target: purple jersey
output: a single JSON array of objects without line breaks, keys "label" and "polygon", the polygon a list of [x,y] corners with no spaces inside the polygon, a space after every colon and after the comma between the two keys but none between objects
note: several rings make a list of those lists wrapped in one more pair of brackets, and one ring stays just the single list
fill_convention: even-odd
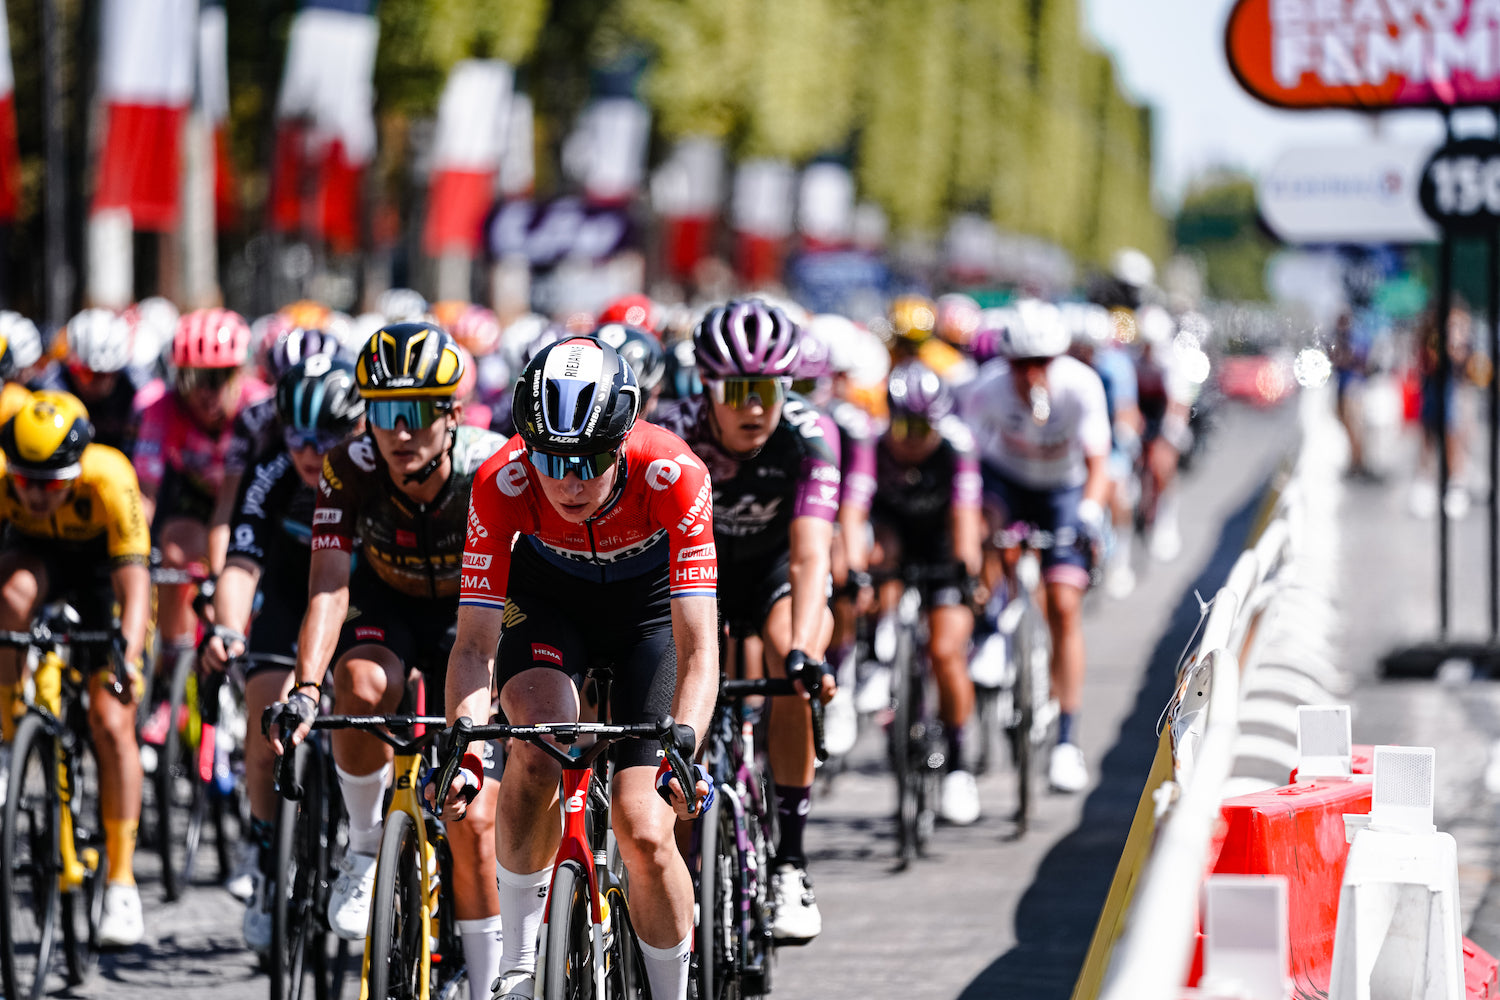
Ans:
[{"label": "purple jersey", "polygon": [[868,512],[876,487],[875,429],[871,417],[858,407],[848,401],[835,401],[828,409],[828,414],[837,427],[842,461],[841,467],[842,483],[841,505]]},{"label": "purple jersey", "polygon": [[756,457],[741,461],[725,453],[714,440],[709,423],[709,405],[705,396],[662,402],[651,419],[680,436],[705,463],[712,479],[714,531],[721,566],[789,548],[789,525],[794,518],[810,515],[833,523],[838,513],[841,481],[838,432],[832,421],[795,394],[783,404],[782,419]]},{"label": "purple jersey", "polygon": [[876,491],[870,515],[873,522],[890,526],[901,538],[909,560],[940,561],[952,559],[951,516],[954,509],[977,509],[981,503],[981,480],[972,436],[956,418],[948,417],[938,424],[942,442],[923,462],[912,466],[898,461],[891,453],[884,435],[876,445]]}]

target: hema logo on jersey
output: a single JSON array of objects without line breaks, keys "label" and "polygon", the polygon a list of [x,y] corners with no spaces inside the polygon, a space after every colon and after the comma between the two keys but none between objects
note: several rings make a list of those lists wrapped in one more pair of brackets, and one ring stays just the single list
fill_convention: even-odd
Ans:
[{"label": "hema logo on jersey", "polygon": [[717,581],[717,566],[686,566],[675,569],[673,575],[673,583],[678,584],[697,582],[709,583]]},{"label": "hema logo on jersey", "polygon": [[533,643],[532,648],[533,661],[551,662],[560,666],[564,663],[561,651],[547,644]]}]

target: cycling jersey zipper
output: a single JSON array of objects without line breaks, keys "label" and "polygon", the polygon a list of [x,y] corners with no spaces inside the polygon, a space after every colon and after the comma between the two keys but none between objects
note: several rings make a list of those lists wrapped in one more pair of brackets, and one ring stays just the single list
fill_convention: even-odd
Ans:
[{"label": "cycling jersey zipper", "polygon": [[593,520],[589,519],[585,523],[588,535],[592,560],[599,568],[601,584],[607,582],[606,571],[605,565],[599,557],[593,529]]},{"label": "cycling jersey zipper", "polygon": [[435,599],[438,595],[436,584],[436,571],[434,565],[434,560],[430,551],[428,520],[426,516],[428,504],[418,503],[417,508],[418,549],[423,559],[423,564],[426,568],[429,585],[429,597]]}]

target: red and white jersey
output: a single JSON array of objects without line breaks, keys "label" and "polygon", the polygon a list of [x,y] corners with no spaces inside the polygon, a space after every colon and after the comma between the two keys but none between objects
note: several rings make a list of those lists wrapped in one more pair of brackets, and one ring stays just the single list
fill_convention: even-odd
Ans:
[{"label": "red and white jersey", "polygon": [[622,448],[622,481],[603,510],[582,525],[566,521],[544,496],[519,434],[513,437],[481,467],[471,492],[459,604],[504,609],[513,544],[530,544],[546,560],[569,574],[600,582],[636,579],[654,573],[668,573],[671,597],[716,596],[717,560],[712,521],[712,487],[706,467],[677,435],[654,425],[638,421]]}]

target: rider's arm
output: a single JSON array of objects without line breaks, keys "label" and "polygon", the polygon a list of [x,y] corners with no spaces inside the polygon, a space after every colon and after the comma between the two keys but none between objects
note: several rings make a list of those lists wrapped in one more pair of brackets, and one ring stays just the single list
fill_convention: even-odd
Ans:
[{"label": "rider's arm", "polygon": [[126,643],[126,662],[134,665],[143,657],[150,606],[149,556],[150,550],[149,524],[130,461],[115,449],[91,444],[85,451],[84,462],[104,485],[97,501],[103,504],[106,514],[106,542],[112,565],[112,583],[121,608],[121,630]]},{"label": "rider's arm", "polygon": [[234,472],[226,470],[223,483],[217,496],[214,509],[211,516],[208,535],[208,559],[210,572],[218,573],[224,568],[230,537],[230,522],[235,510],[235,503],[243,476],[242,472]]},{"label": "rider's arm", "polygon": [[214,600],[214,621],[230,630],[244,635],[248,628],[261,570],[259,564],[243,556],[235,555],[228,557],[216,585]]},{"label": "rider's arm", "polygon": [[337,645],[338,638],[348,612],[349,600],[350,559],[347,553],[331,548],[312,552],[309,577],[309,602],[299,634],[295,684],[306,683],[320,684]]},{"label": "rider's arm", "polygon": [[478,724],[488,722],[490,712],[490,687],[496,651],[502,629],[503,611],[493,607],[469,604],[459,606],[456,638],[448,663],[445,692],[448,720],[450,724],[460,717],[466,717]]},{"label": "rider's arm", "polygon": [[672,711],[675,721],[692,726],[701,746],[717,696],[719,673],[718,621],[716,600],[713,596],[681,596],[671,601],[672,630],[677,656],[677,676]]},{"label": "rider's arm", "polygon": [[1108,468],[1108,455],[1086,455],[1087,477],[1084,486],[1082,500],[1092,501],[1102,509],[1108,497],[1110,482]]},{"label": "rider's arm", "polygon": [[131,458],[138,483],[147,525],[154,521],[157,496],[165,471],[165,444],[171,407],[169,398],[160,398],[141,411],[138,431]]},{"label": "rider's arm", "polygon": [[127,664],[139,664],[144,654],[145,638],[150,608],[150,575],[146,563],[142,561],[117,565],[111,573],[113,588],[121,609],[121,630],[126,646],[125,655]]},{"label": "rider's arm", "polygon": [[791,627],[790,648],[801,650],[816,659],[821,659],[825,651],[822,635],[827,607],[826,587],[830,566],[830,554],[832,539],[832,524],[825,518],[814,516],[798,516],[790,524],[789,572],[791,607]]},{"label": "rider's arm", "polygon": [[860,437],[848,436],[843,461],[840,505],[838,515],[841,539],[849,571],[867,572],[869,559],[867,529],[870,507],[876,487],[876,460],[874,436],[867,433]]}]

